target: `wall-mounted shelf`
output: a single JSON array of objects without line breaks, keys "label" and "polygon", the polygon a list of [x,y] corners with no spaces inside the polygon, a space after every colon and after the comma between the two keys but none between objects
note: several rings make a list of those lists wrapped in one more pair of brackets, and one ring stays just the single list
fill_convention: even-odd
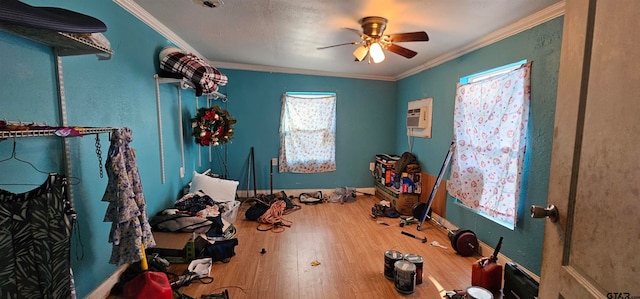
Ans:
[{"label": "wall-mounted shelf", "polygon": [[[161,115],[160,86],[162,84],[168,84],[175,85],[178,91],[178,116],[177,116],[180,127],[179,131],[180,135],[179,137],[181,141],[184,140],[184,131],[182,117],[182,98],[180,90],[195,90],[194,84],[189,80],[185,78],[176,78],[162,77],[157,74],[153,74],[156,82],[156,103],[157,107],[158,129],[160,159],[161,181],[164,185],[165,179],[164,156],[164,149],[162,131],[162,124],[163,124]],[[227,102],[227,96],[219,92],[213,92],[202,94],[209,99],[219,99],[223,102]],[[181,142],[180,150],[181,154],[180,178],[184,177],[185,167],[185,155],[183,142]],[[198,147],[198,164],[200,167],[200,147]],[[209,155],[211,161],[211,147],[209,147]],[[196,95],[196,105],[197,107],[198,98]]]},{"label": "wall-mounted shelf", "polygon": [[[38,137],[51,136],[68,137],[66,136],[61,136],[56,132],[59,132],[61,128],[50,129],[42,129],[26,130],[4,131],[0,131],[0,139],[12,138],[25,137]],[[96,134],[103,133],[107,133],[111,132],[117,129],[110,127],[73,127],[77,132],[83,135]]]},{"label": "wall-mounted shelf", "polygon": [[73,34],[40,29],[14,25],[0,24],[0,29],[55,48],[57,56],[68,56],[77,55],[96,54],[100,60],[107,60],[111,58],[113,51],[97,44],[93,43],[90,39],[77,36]]},{"label": "wall-mounted shelf", "polygon": [[[195,90],[195,87],[192,82],[184,78],[180,79],[174,78],[161,77],[156,74],[157,79],[159,84],[173,84],[183,89],[190,89]],[[225,103],[227,100],[227,96],[219,92],[213,92],[211,93],[205,93],[202,95],[211,98],[215,99],[219,99]]]}]

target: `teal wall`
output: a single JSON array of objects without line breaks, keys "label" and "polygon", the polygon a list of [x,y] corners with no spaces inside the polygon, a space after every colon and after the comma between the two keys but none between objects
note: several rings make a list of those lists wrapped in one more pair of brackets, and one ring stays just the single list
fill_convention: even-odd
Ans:
[{"label": "teal wall", "polygon": [[431,139],[413,138],[413,152],[420,160],[425,171],[433,175],[438,175],[453,135],[453,115],[456,84],[461,77],[524,59],[532,61],[531,83],[532,87],[527,151],[523,176],[522,199],[519,208],[519,221],[515,230],[510,230],[483,217],[458,204],[449,195],[446,208],[446,218],[456,226],[468,228],[475,232],[479,239],[494,247],[502,235],[504,239],[501,252],[539,275],[541,260],[544,220],[530,219],[527,208],[532,205],[546,205],[554,120],[563,18],[559,17],[543,24],[450,61],[401,80],[398,83],[398,120],[396,128],[396,152],[401,153],[408,150],[406,133],[403,121],[408,101],[429,97],[433,97],[433,133]]},{"label": "teal wall", "polygon": [[[336,122],[336,155],[337,169],[333,172],[310,174],[278,173],[274,166],[273,183],[274,190],[289,189],[329,189],[343,186],[356,187],[372,187],[372,177],[368,167],[377,153],[393,151],[393,136],[395,129],[393,125],[396,121],[396,83],[392,82],[274,73],[231,70],[222,70],[229,78],[229,84],[221,90],[226,93],[229,99],[226,104],[229,112],[238,120],[232,142],[228,147],[229,177],[240,181],[239,189],[247,190],[247,171],[250,149],[254,146],[256,182],[257,190],[269,190],[270,159],[278,157],[279,143],[279,127],[282,93],[295,91],[308,92],[323,91],[337,93]],[[249,190],[253,191],[253,183],[251,178]],[[211,168],[216,170],[218,164],[214,163]]]},{"label": "teal wall", "polygon": [[[562,22],[559,18],[444,64],[396,82],[222,69],[229,78],[229,84],[220,90],[229,96],[228,102],[213,101],[227,110],[238,120],[232,142],[225,147],[213,151],[213,162],[208,162],[208,150],[201,150],[202,165],[198,165],[198,149],[191,136],[189,119],[195,112],[195,97],[192,91],[182,91],[182,108],[177,107],[177,89],[170,85],[160,85],[166,181],[161,184],[159,143],[154,74],[157,70],[159,49],[169,44],[164,38],[111,1],[82,1],[60,0],[55,5],[93,16],[108,24],[106,35],[115,53],[110,61],[100,61],[93,55],[62,57],[69,125],[131,127],[134,134],[133,146],[137,151],[138,163],[150,216],[172,204],[181,190],[190,180],[192,171],[210,168],[215,172],[222,172],[219,156],[227,156],[229,178],[240,181],[240,190],[247,189],[248,160],[250,148],[254,146],[257,189],[269,189],[269,160],[278,155],[278,131],[281,94],[290,91],[328,91],[337,93],[337,110],[336,171],[322,174],[273,173],[273,189],[318,189],[342,187],[373,187],[368,165],[377,153],[401,153],[407,150],[404,122],[407,101],[426,97],[434,97],[434,131],[432,139],[415,138],[413,149],[428,173],[437,174],[452,136],[453,98],[458,77],[525,58],[533,61],[530,135],[523,193],[526,206],[545,203],[548,178]],[[108,262],[112,247],[107,240],[111,223],[102,222],[107,204],[101,201],[108,178],[100,178],[93,135],[80,138],[70,138],[74,180],[75,206],[78,213],[78,229],[72,237],[72,264],[79,296],[84,297],[117,268]],[[0,31],[0,61],[4,62],[0,79],[0,119],[59,123],[55,73],[55,59],[48,47]],[[493,245],[499,236],[505,236],[503,252],[538,274],[541,257],[543,221],[530,221],[525,214],[515,231],[509,231],[473,214],[449,200],[447,206],[447,216],[455,225],[472,228],[483,241]],[[55,137],[16,138],[18,157],[47,172],[63,172],[61,140]],[[40,184],[46,176],[17,161],[0,163],[0,183]],[[0,141],[0,160],[10,157],[13,140]],[[185,177],[179,177],[181,143],[185,146]],[[0,185],[4,189],[20,193],[36,186]],[[179,138],[178,111],[182,111],[185,132],[183,140]],[[109,145],[107,134],[101,134],[103,162]],[[25,1],[35,6],[51,6],[47,0]],[[202,96],[198,102],[201,108],[206,102]]]},{"label": "teal wall", "polygon": [[[131,145],[137,150],[137,158],[149,213],[155,213],[171,203],[189,178],[180,179],[178,175],[179,155],[177,124],[171,112],[177,109],[176,102],[163,98],[163,111],[166,166],[168,178],[165,184],[160,184],[158,143],[154,75],[157,48],[168,44],[165,39],[111,1],[57,1],[55,5],[93,16],[106,23],[109,30],[105,33],[115,53],[111,60],[101,62],[93,55],[63,57],[62,61],[68,120],[69,125],[96,126],[131,127],[134,139]],[[69,138],[73,166],[75,205],[78,216],[77,230],[73,232],[71,260],[79,296],[84,296],[115,271],[116,267],[108,263],[112,245],[107,241],[111,223],[102,222],[107,204],[101,201],[108,178],[100,178],[94,136]],[[59,124],[55,72],[55,59],[48,47],[30,41],[4,32],[0,32],[0,59],[5,65],[0,75],[0,119],[32,121]],[[61,141],[55,137],[17,138],[17,156],[32,163],[43,171],[63,172]],[[41,183],[45,178],[27,165],[15,162],[0,164],[0,183]],[[0,141],[0,159],[11,155],[12,140]],[[109,147],[108,134],[101,134],[103,162]],[[4,189],[20,192],[35,186],[0,186]],[[27,1],[34,6],[53,6],[49,1]],[[193,170],[193,163],[189,160],[188,171]]]},{"label": "teal wall", "polygon": [[[171,85],[160,85],[166,182],[161,184],[159,143],[155,83],[153,74],[157,72],[157,51],[170,44],[164,38],[111,1],[83,1],[60,0],[54,5],[96,17],[107,24],[108,30],[104,34],[110,41],[114,54],[109,61],[100,61],[93,55],[62,57],[68,125],[94,127],[131,127],[134,139],[131,145],[137,152],[137,161],[144,189],[149,215],[171,206],[184,186],[190,181],[192,171],[210,168],[217,172],[221,169],[217,154],[224,155],[224,150],[214,151],[213,163],[208,163],[208,150],[201,150],[203,165],[198,165],[198,152],[191,136],[189,120],[195,113],[195,94],[191,91],[181,91],[183,124],[186,128],[183,141],[179,137],[177,89]],[[233,141],[226,148],[230,178],[241,181],[240,189],[246,189],[249,148],[254,147],[258,189],[269,189],[269,160],[278,154],[278,131],[281,93],[289,91],[331,91],[337,93],[337,170],[331,173],[307,175],[274,173],[274,189],[314,189],[343,187],[373,187],[368,167],[377,152],[393,152],[396,116],[396,82],[230,70],[222,70],[229,78],[229,84],[221,90],[229,95],[227,103],[213,102],[227,109],[238,121]],[[102,222],[107,204],[101,201],[108,177],[100,178],[94,136],[69,138],[73,166],[75,205],[78,216],[78,226],[72,237],[71,261],[79,297],[84,297],[117,269],[108,263],[112,245],[107,241],[111,223]],[[52,125],[59,124],[55,70],[55,59],[49,47],[0,31],[0,59],[3,63],[3,70],[0,74],[0,119],[45,122]],[[64,172],[62,142],[58,137],[16,138],[16,156],[47,172]],[[39,173],[26,164],[14,161],[0,163],[0,184],[32,184],[28,185],[0,185],[4,189],[14,192],[24,192],[43,182],[46,175]],[[0,141],[0,160],[11,156],[13,140]],[[185,178],[179,177],[181,144],[185,145]],[[104,162],[109,145],[108,134],[100,134]],[[24,1],[35,6],[52,6],[49,1]],[[200,108],[207,104],[202,96],[199,101]]]}]

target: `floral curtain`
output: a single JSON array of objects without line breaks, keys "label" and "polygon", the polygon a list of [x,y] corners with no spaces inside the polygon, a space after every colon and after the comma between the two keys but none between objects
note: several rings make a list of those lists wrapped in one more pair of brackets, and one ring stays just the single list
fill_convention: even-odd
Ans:
[{"label": "floral curtain", "polygon": [[530,77],[531,61],[510,72],[457,87],[454,112],[454,140],[456,148],[453,158],[450,179],[447,185],[448,192],[466,206],[489,216],[514,228],[517,221],[517,213],[520,194],[521,175],[523,167],[529,111],[530,91]]},{"label": "floral curtain", "polygon": [[335,156],[336,104],[336,94],[308,94],[304,95],[284,94],[282,100],[280,131],[279,172],[308,173],[327,172],[336,170]]}]

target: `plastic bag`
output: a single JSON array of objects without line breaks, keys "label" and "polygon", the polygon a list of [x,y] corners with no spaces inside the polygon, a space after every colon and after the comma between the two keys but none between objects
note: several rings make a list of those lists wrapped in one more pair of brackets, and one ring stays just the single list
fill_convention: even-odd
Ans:
[{"label": "plastic bag", "polygon": [[354,202],[356,198],[356,196],[355,189],[346,187],[338,187],[331,196],[329,200],[329,201],[333,203],[337,203]]}]

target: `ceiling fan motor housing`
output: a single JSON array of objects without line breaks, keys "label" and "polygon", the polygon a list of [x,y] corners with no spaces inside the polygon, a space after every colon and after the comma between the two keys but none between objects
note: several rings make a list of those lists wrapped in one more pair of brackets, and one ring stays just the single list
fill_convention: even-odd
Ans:
[{"label": "ceiling fan motor housing", "polygon": [[386,27],[387,19],[382,17],[374,16],[362,18],[359,22],[361,25],[363,33],[371,37],[381,37]]}]

